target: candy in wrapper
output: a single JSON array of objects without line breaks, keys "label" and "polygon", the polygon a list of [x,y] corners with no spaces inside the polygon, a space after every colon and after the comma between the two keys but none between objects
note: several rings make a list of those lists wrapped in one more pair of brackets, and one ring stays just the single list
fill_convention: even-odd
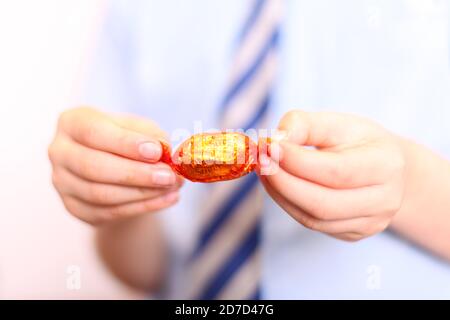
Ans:
[{"label": "candy in wrapper", "polygon": [[205,133],[193,135],[179,146],[171,157],[169,144],[161,142],[163,152],[161,161],[167,163],[175,172],[189,180],[196,182],[212,182],[230,180],[244,176],[253,171],[258,166],[258,155],[263,151],[267,151],[267,147],[270,142],[270,138],[260,139],[258,145],[254,142],[246,135],[239,133],[221,132],[223,133]]}]

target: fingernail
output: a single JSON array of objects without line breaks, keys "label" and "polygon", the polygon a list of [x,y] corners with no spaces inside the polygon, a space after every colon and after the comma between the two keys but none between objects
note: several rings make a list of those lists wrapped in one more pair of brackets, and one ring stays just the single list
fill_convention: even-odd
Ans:
[{"label": "fingernail", "polygon": [[142,157],[146,159],[153,160],[157,160],[160,158],[162,150],[161,146],[159,143],[149,142],[144,142],[139,145],[139,152]]},{"label": "fingernail", "polygon": [[173,185],[175,182],[175,176],[173,173],[166,170],[158,170],[160,171],[155,171],[152,175],[152,180],[154,184],[162,186],[166,186]]},{"label": "fingernail", "polygon": [[165,202],[172,202],[178,199],[179,197],[179,192],[177,191],[173,191],[175,192],[172,192],[168,194],[166,194],[163,198]]},{"label": "fingernail", "polygon": [[259,170],[260,175],[264,176],[265,175],[272,175],[276,172],[275,169],[278,168],[278,165],[275,165],[268,156],[264,155],[261,155],[260,160],[260,172]]},{"label": "fingernail", "polygon": [[271,160],[270,162],[270,158],[267,155],[263,154],[262,153],[259,157],[259,163],[261,167],[266,167],[270,166]]},{"label": "fingernail", "polygon": [[277,163],[279,163],[281,161],[282,157],[282,149],[279,143],[277,142],[270,144],[269,150],[270,154],[270,157]]}]

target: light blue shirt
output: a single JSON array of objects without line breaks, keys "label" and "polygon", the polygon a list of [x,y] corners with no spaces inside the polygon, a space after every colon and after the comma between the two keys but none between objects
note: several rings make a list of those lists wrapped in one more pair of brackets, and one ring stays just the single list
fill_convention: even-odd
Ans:
[{"label": "light blue shirt", "polygon": [[[280,68],[270,120],[273,128],[287,110],[295,108],[355,113],[371,118],[393,131],[421,142],[445,156],[450,157],[450,132],[449,1],[389,0],[301,1],[287,0],[280,49]],[[193,132],[195,121],[201,121],[205,130],[215,126],[216,109],[224,90],[236,36],[246,14],[250,1],[172,0],[112,1],[96,50],[89,79],[86,86],[87,98],[80,101],[108,110],[117,110],[144,115],[156,121],[166,132],[173,133],[183,129]],[[264,213],[262,294],[267,299],[322,298],[450,298],[450,264],[439,259],[389,231],[356,243],[346,243],[302,227],[267,197]],[[200,206],[199,192],[204,191],[201,184],[187,183],[183,189],[181,203],[159,215],[165,222],[173,256],[165,298],[183,298],[187,277],[183,263],[192,247],[195,234],[194,217]]]}]

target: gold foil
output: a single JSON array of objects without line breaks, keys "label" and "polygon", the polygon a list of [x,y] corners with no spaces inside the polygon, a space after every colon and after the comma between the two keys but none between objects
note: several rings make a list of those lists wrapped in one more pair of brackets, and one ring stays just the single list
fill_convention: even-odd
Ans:
[{"label": "gold foil", "polygon": [[211,182],[235,179],[243,176],[253,171],[256,166],[257,160],[257,145],[246,135],[239,133],[231,133],[224,132],[220,133],[206,133],[194,135],[182,143],[170,158],[170,148],[162,142],[163,150],[163,155],[162,160],[170,165],[179,174],[192,181],[201,182]]}]

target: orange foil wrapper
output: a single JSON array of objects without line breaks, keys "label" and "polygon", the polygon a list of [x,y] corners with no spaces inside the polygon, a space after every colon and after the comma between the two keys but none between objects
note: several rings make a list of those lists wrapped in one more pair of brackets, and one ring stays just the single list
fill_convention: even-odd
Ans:
[{"label": "orange foil wrapper", "polygon": [[269,138],[264,139],[260,139],[259,144],[254,143],[247,135],[239,133],[221,132],[223,133],[207,133],[197,134],[192,136],[181,144],[175,152],[171,155],[170,148],[167,143],[161,142],[163,153],[161,161],[169,164],[174,171],[185,178],[191,181],[208,183],[212,182],[230,180],[244,176],[253,171],[258,166],[258,154],[268,148]]}]

